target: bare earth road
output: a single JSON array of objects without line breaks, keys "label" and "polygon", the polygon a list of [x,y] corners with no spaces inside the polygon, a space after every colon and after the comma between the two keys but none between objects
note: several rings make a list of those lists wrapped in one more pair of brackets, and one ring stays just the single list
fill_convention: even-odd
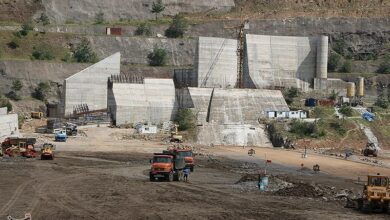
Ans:
[{"label": "bare earth road", "polygon": [[[36,159],[16,159],[6,158],[0,159],[0,219],[6,219],[7,214],[20,218],[27,212],[31,213],[34,219],[368,219],[390,219],[390,214],[373,214],[369,216],[352,209],[344,208],[344,202],[340,200],[331,200],[304,192],[312,192],[304,185],[311,183],[333,186],[337,191],[345,188],[357,190],[362,187],[354,183],[356,176],[364,175],[368,172],[378,172],[377,168],[348,161],[319,156],[310,155],[304,162],[308,167],[315,163],[320,164],[325,173],[314,175],[309,172],[298,172],[302,160],[298,152],[256,148],[256,156],[250,158],[246,153],[248,149],[219,147],[205,149],[206,155],[195,157],[198,165],[190,176],[190,183],[176,182],[149,182],[147,174],[149,167],[149,160],[152,152],[158,152],[167,146],[159,142],[140,140],[123,140],[116,137],[127,130],[100,128],[90,128],[86,131],[87,137],[78,137],[57,145],[58,150],[54,161],[43,161]],[[263,167],[264,153],[273,163],[268,170],[270,174],[281,175],[294,182],[306,183],[298,186],[306,187],[302,194],[292,195],[277,193],[261,193],[255,188],[244,188],[236,182],[246,173],[253,172]],[[378,169],[383,173],[389,173],[388,169]]]}]

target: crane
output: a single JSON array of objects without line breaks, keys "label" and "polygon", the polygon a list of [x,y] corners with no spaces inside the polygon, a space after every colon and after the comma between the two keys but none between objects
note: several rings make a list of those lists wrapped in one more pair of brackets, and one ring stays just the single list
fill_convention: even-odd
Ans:
[{"label": "crane", "polygon": [[243,82],[243,73],[244,53],[244,43],[245,37],[244,30],[249,29],[249,18],[244,18],[242,14],[243,9],[241,7],[240,14],[240,24],[235,26],[227,27],[223,27],[226,29],[234,29],[238,30],[237,43],[237,79],[236,83],[235,88],[242,88],[244,87]]}]

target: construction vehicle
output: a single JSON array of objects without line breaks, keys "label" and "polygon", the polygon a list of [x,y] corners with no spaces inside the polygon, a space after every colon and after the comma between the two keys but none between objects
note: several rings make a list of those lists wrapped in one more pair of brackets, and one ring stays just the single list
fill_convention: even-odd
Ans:
[{"label": "construction vehicle", "polygon": [[58,142],[66,142],[67,138],[67,135],[65,130],[61,130],[56,133],[55,134],[55,141]]},{"label": "construction vehicle", "polygon": [[376,210],[380,210],[383,212],[388,212],[390,200],[390,196],[389,177],[382,175],[379,174],[375,175],[368,175],[368,179],[366,184],[365,184],[361,198],[357,199],[357,208],[365,212],[370,212]]},{"label": "construction vehicle", "polygon": [[42,119],[43,117],[43,112],[31,112],[31,118],[36,119]]},{"label": "construction vehicle", "polygon": [[377,146],[373,143],[368,142],[365,149],[362,150],[362,154],[365,156],[370,156],[377,157],[378,155],[378,150]]},{"label": "construction vehicle", "polygon": [[5,154],[11,156],[18,156],[16,155],[30,157],[35,157],[34,144],[36,143],[36,139],[34,138],[27,138],[11,137],[7,137],[1,144],[1,148],[2,154]]},{"label": "construction vehicle", "polygon": [[41,149],[41,160],[47,160],[45,159],[53,160],[54,158],[54,154],[55,146],[53,144],[49,143],[44,143]]},{"label": "construction vehicle", "polygon": [[77,127],[77,125],[70,123],[66,123],[66,134],[69,136],[76,136],[78,132]]},{"label": "construction vehicle", "polygon": [[191,173],[192,171],[193,173],[195,164],[192,150],[188,148],[184,148],[182,149],[178,148],[174,148],[170,150],[170,152],[179,157],[183,157],[185,161],[185,166],[190,169]]},{"label": "construction vehicle", "polygon": [[181,143],[183,142],[183,136],[181,135],[179,135],[178,128],[179,126],[175,124],[173,127],[173,131],[172,132],[171,131],[170,142]]},{"label": "construction vehicle", "polygon": [[165,151],[162,153],[155,153],[153,157],[150,162],[152,163],[151,168],[149,173],[150,179],[150,181],[154,181],[157,179],[164,179],[170,181],[179,181],[183,180],[183,170],[185,167],[185,161],[183,157],[178,156],[174,154],[169,151]]}]

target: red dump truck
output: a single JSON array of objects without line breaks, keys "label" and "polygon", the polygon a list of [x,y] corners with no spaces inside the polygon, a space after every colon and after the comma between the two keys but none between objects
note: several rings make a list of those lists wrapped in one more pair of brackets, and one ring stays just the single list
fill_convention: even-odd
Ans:
[{"label": "red dump truck", "polygon": [[5,154],[9,156],[21,156],[30,158],[35,157],[36,157],[36,152],[34,149],[34,144],[36,143],[36,139],[34,138],[25,138],[9,137],[4,140],[1,145],[1,149],[4,153]]},{"label": "red dump truck", "polygon": [[191,149],[183,148],[185,149],[175,149],[171,150],[172,153],[176,155],[184,158],[186,166],[187,167],[193,172],[194,170],[195,163],[193,153]]},{"label": "red dump truck", "polygon": [[153,155],[153,159],[150,160],[151,164],[151,168],[149,173],[150,177],[150,181],[154,181],[160,179],[164,179],[170,181],[179,181],[183,180],[183,170],[186,166],[185,162],[184,157],[181,157],[168,151],[164,151],[163,153],[156,153]]}]

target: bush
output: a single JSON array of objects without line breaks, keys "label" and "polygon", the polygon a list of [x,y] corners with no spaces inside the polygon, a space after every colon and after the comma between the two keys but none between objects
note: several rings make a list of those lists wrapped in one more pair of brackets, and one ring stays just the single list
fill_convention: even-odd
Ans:
[{"label": "bush", "polygon": [[352,64],[351,60],[345,60],[343,65],[341,69],[341,72],[346,73],[351,73],[352,71]]},{"label": "bush", "polygon": [[95,17],[95,24],[103,24],[105,20],[104,17],[104,13],[102,12],[100,12],[96,14]]},{"label": "bush", "polygon": [[384,109],[387,109],[389,107],[389,103],[388,101],[383,94],[380,94],[377,99],[375,103],[373,104]]},{"label": "bush", "polygon": [[77,62],[87,63],[88,62],[93,63],[98,61],[96,53],[92,50],[90,43],[87,38],[83,38],[82,40],[73,51],[74,55],[74,59],[75,58]]},{"label": "bush", "polygon": [[0,108],[7,107],[7,111],[9,112],[12,111],[13,108],[12,105],[8,99],[0,97]]},{"label": "bush", "polygon": [[341,136],[345,135],[346,131],[346,130],[343,125],[340,121],[336,121],[338,122],[332,122],[330,123],[330,127],[336,131],[338,135],[339,134]]},{"label": "bush", "polygon": [[172,23],[169,27],[165,32],[165,36],[169,37],[170,38],[176,38],[183,37],[188,25],[186,20],[183,15],[179,14],[177,14],[173,19]]},{"label": "bush", "polygon": [[377,73],[386,74],[390,74],[390,57],[388,56],[386,56],[385,60],[381,63],[380,64],[378,68]]},{"label": "bush", "polygon": [[289,105],[293,103],[294,99],[295,98],[299,96],[299,94],[300,94],[298,89],[293,87],[292,87],[287,90],[285,90],[283,91],[283,95],[287,104]]},{"label": "bush", "polygon": [[11,91],[7,93],[6,92],[5,96],[10,99],[16,101],[22,100],[21,99],[21,98],[15,91]]},{"label": "bush", "polygon": [[340,54],[335,53],[331,53],[329,57],[328,64],[328,70],[331,72],[335,72],[338,68],[341,62],[342,56],[338,55]]},{"label": "bush", "polygon": [[36,88],[35,88],[33,93],[31,94],[33,98],[43,101],[45,101],[47,94],[50,88],[50,85],[48,83],[40,82]]},{"label": "bush", "polygon": [[12,90],[16,91],[20,91],[23,87],[23,83],[19,80],[14,80],[12,83]]},{"label": "bush", "polygon": [[20,42],[18,38],[13,38],[12,41],[7,44],[9,48],[14,49],[19,48],[20,46]]},{"label": "bush", "polygon": [[31,22],[27,22],[23,24],[22,24],[21,28],[23,29],[18,32],[23,36],[29,35],[28,34],[30,30],[31,32],[34,28]]},{"label": "bush", "polygon": [[38,47],[34,47],[33,49],[32,56],[34,59],[41,60],[50,60],[54,59],[54,56],[47,46],[42,46]]},{"label": "bush", "polygon": [[50,23],[50,21],[48,17],[45,13],[41,13],[40,17],[37,19],[37,22],[41,22],[44,26],[47,25],[51,24]]},{"label": "bush", "polygon": [[155,46],[152,52],[148,54],[147,58],[149,59],[149,65],[152,66],[161,66],[165,65],[166,60],[166,56],[167,54],[165,50],[165,49],[160,48],[156,47]]},{"label": "bush", "polygon": [[178,129],[181,131],[189,130],[193,130],[195,127],[195,122],[196,120],[194,115],[191,109],[186,109],[186,108],[184,109],[179,109],[177,116],[176,121],[179,126]]},{"label": "bush", "polygon": [[324,131],[319,129],[317,124],[313,123],[306,122],[297,120],[293,120],[291,123],[290,132],[295,134],[300,137],[321,137],[325,135],[325,133]]},{"label": "bush", "polygon": [[353,109],[349,106],[343,105],[339,110],[340,113],[347,117],[351,117],[353,114]]},{"label": "bush", "polygon": [[135,35],[140,36],[150,36],[152,34],[150,25],[146,23],[141,23],[143,24],[138,25],[136,30],[135,31]]}]

